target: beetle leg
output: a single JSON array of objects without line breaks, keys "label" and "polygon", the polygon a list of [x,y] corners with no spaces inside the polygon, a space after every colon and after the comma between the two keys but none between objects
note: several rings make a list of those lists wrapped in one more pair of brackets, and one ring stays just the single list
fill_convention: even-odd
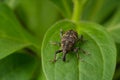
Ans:
[{"label": "beetle leg", "polygon": [[54,45],[61,46],[61,43],[59,42],[54,42],[50,41],[50,44]]},{"label": "beetle leg", "polygon": [[79,50],[82,51],[84,54],[89,55],[89,53],[88,53],[82,49]]},{"label": "beetle leg", "polygon": [[84,42],[88,40],[84,40],[84,38],[82,34],[78,39],[78,41],[83,42]]},{"label": "beetle leg", "polygon": [[63,58],[62,58],[65,63],[66,60],[66,53],[63,53]]},{"label": "beetle leg", "polygon": [[58,53],[62,52],[62,50],[59,50],[55,52],[54,59],[52,62],[56,62],[57,61],[56,56]]},{"label": "beetle leg", "polygon": [[79,55],[78,51],[81,50],[79,47],[75,47],[77,48],[74,48],[74,52],[77,53],[77,57],[79,60],[83,62],[84,61]]},{"label": "beetle leg", "polygon": [[82,36],[81,34],[80,39],[83,40],[83,35]]},{"label": "beetle leg", "polygon": [[83,39],[83,35],[81,35],[78,37],[78,41],[82,41]]},{"label": "beetle leg", "polygon": [[60,29],[60,36],[62,39],[63,33],[64,33],[62,29]]},{"label": "beetle leg", "polygon": [[77,53],[77,58],[80,59],[79,53],[77,52],[81,49],[78,47],[76,47],[76,49],[75,47],[73,51],[76,53]]}]

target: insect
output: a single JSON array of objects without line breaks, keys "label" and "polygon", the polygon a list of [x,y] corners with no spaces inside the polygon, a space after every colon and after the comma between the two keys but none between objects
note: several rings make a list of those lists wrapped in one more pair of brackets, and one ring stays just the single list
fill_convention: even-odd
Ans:
[{"label": "insect", "polygon": [[71,29],[71,30],[66,31],[65,33],[61,30],[60,34],[61,38],[61,42],[60,43],[56,43],[54,44],[59,44],[61,47],[61,49],[56,51],[55,53],[53,62],[56,62],[57,61],[56,56],[57,54],[62,52],[63,54],[62,59],[65,63],[66,59],[66,55],[70,52],[72,51],[76,53],[77,53],[79,59],[79,55],[78,50],[80,50],[84,53],[86,53],[86,52],[78,47],[75,47],[75,44],[79,42],[84,42],[83,37],[83,35],[82,35],[79,37],[77,32],[76,31]]}]

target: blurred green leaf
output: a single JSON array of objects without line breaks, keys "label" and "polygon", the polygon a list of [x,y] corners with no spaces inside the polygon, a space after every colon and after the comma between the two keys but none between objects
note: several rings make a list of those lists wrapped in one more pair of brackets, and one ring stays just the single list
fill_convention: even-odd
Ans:
[{"label": "blurred green leaf", "polygon": [[31,56],[27,54],[20,53],[16,53],[14,54],[13,54],[9,56],[8,56],[5,58],[1,60],[0,61],[0,80],[29,80],[33,77],[34,73],[35,70],[37,65],[35,57]]},{"label": "blurred green leaf", "polygon": [[73,3],[72,5],[72,0],[49,0],[52,2],[56,5],[63,15],[65,17],[69,19],[72,17],[72,11],[73,5],[72,7]]},{"label": "blurred green leaf", "polygon": [[82,13],[86,3],[88,0],[73,0],[74,7],[73,10],[72,21],[77,22],[79,21],[82,15]]},{"label": "blurred green leaf", "polygon": [[85,8],[83,14],[82,20],[87,20],[96,22],[101,23],[105,23],[108,17],[110,18],[111,16],[110,17],[111,13],[113,13],[118,4],[119,0],[89,0],[88,3],[87,3]]},{"label": "blurred green leaf", "polygon": [[107,31],[108,30],[115,41],[115,42],[120,43],[120,24],[115,25],[110,27],[107,27]]},{"label": "blurred green leaf", "polygon": [[120,44],[116,44],[117,48],[117,61],[116,70],[115,71],[113,80],[119,80],[120,78],[120,66],[119,68],[120,64]]},{"label": "blurred green leaf", "polygon": [[28,46],[30,45],[28,44],[23,42],[15,41],[17,40],[8,39],[0,38],[0,47],[1,45],[0,52],[0,60],[5,57],[13,53],[14,52],[18,51],[19,50]]},{"label": "blurred green leaf", "polygon": [[1,2],[3,2],[7,4],[11,9],[14,9],[17,5],[19,0],[1,0]]},{"label": "blurred green leaf", "polygon": [[47,80],[44,73],[42,71],[41,74],[38,78],[37,80]]},{"label": "blurred green leaf", "polygon": [[119,80],[120,78],[120,68],[118,68],[115,73],[115,75],[113,80]]},{"label": "blurred green leaf", "polygon": [[53,23],[54,22],[59,18],[58,13],[56,9],[49,0],[20,0],[19,3],[19,4],[16,8],[15,10],[17,17],[20,21],[23,26],[27,28],[26,29],[39,38],[39,40],[40,44],[41,44],[44,34],[46,31]]},{"label": "blurred green leaf", "polygon": [[[106,31],[106,30],[101,27],[101,26],[97,24],[91,23],[82,22],[75,24],[69,21],[61,21],[63,22],[59,22],[56,24],[50,29],[48,31],[45,36],[42,46],[42,60],[44,72],[47,78],[47,79],[52,80],[90,80],[112,80],[115,69],[116,61],[116,50],[115,45],[113,41]],[[63,61],[59,59],[56,63],[52,64],[51,62],[48,62],[54,58],[54,54],[57,49],[58,51],[60,47],[56,46],[50,44],[50,41],[55,41],[59,42],[60,40],[59,33],[61,28],[62,29],[65,31],[72,29],[77,31],[79,35],[83,34],[84,38],[88,41],[82,45],[79,45],[79,48],[80,47],[90,54],[91,55],[85,55],[80,52],[79,52],[81,57],[84,61],[83,62],[78,60],[75,53],[72,52],[67,55],[67,60],[69,60],[69,62],[63,62]],[[61,55],[57,56],[60,57]]]},{"label": "blurred green leaf", "polygon": [[109,27],[113,27],[118,24],[120,23],[120,6],[115,12],[115,14],[111,17],[109,21],[104,24],[104,25]]},{"label": "blurred green leaf", "polygon": [[0,3],[0,47],[1,45],[0,52],[0,59],[1,59],[11,54],[16,51],[31,45],[34,45],[34,47],[39,48],[39,42],[28,33],[23,29],[17,20],[15,16],[10,8],[4,4]]}]

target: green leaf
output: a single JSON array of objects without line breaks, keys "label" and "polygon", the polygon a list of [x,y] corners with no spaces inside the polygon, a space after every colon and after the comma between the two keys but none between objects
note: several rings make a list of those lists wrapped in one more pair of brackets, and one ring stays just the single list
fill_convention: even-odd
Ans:
[{"label": "green leaf", "polygon": [[1,59],[13,53],[14,52],[26,47],[32,45],[34,45],[34,47],[39,48],[39,44],[37,40],[34,38],[27,32],[22,28],[20,24],[17,20],[14,14],[10,8],[4,4],[0,3],[0,48],[1,46],[0,51],[0,59]]},{"label": "green leaf", "polygon": [[119,80],[120,78],[120,66],[119,68],[120,62],[120,44],[116,44],[117,48],[117,61],[116,70],[115,71],[113,80]]},{"label": "green leaf", "polygon": [[[89,0],[88,3],[87,3],[83,13],[83,17],[82,20],[87,20],[96,22],[100,23],[104,23],[105,22],[107,18],[111,17],[111,13],[113,13],[113,12],[117,6],[117,5],[119,1],[120,0]],[[102,16],[101,14],[102,12]]]},{"label": "green leaf", "polygon": [[120,23],[120,6],[115,13],[108,22],[107,22],[103,25],[110,27],[110,26],[114,27],[114,25],[116,25]]},{"label": "green leaf", "polygon": [[[86,80],[112,80],[113,75],[115,70],[116,60],[116,50],[114,42],[103,27],[97,24],[92,23],[82,22],[75,24],[69,21],[61,21],[54,25],[53,25],[51,29],[49,29],[44,38],[44,40],[42,46],[42,61],[44,72],[48,80]],[[72,29],[77,31],[79,35],[83,35],[85,40],[87,40],[88,41],[78,46],[83,49],[87,52],[91,54],[90,55],[86,55],[80,52],[79,53],[83,61],[82,61],[78,59],[77,60],[76,53],[72,52],[68,54],[67,55],[67,60],[69,60],[69,62],[64,62],[60,59],[55,63],[48,62],[54,58],[54,54],[56,50],[60,50],[58,49],[61,47],[50,44],[50,41],[57,42],[61,41],[60,40],[59,31],[61,29],[62,29],[65,31]],[[62,53],[60,56],[60,54],[56,57],[58,58],[62,57]]]},{"label": "green leaf", "polygon": [[40,76],[39,76],[37,80],[47,80],[44,73],[42,72]]},{"label": "green leaf", "polygon": [[120,30],[120,6],[119,6],[116,12],[112,18],[104,25],[106,26],[108,27],[106,27],[108,31],[114,39],[116,41],[114,42],[120,43],[120,36],[119,38]]},{"label": "green leaf", "polygon": [[107,27],[107,28],[108,31],[111,35],[115,41],[115,42],[120,43],[120,35],[119,37],[120,33],[120,24],[118,24],[113,26]]},{"label": "green leaf", "polygon": [[59,18],[58,15],[58,13],[56,9],[51,3],[50,1],[46,0],[19,0],[19,6],[18,4],[16,8],[15,9],[15,10],[17,17],[24,27],[26,27],[27,30],[39,38],[39,42],[41,45],[43,37],[46,31],[53,23],[54,22]]},{"label": "green leaf", "polygon": [[120,62],[120,44],[116,44],[117,48],[117,63],[119,66]]},{"label": "green leaf", "polygon": [[120,78],[120,68],[118,68],[118,70],[117,68],[114,76],[114,79],[112,80],[119,80]]},{"label": "green leaf", "polygon": [[13,54],[1,60],[0,61],[0,80],[29,80],[33,77],[34,73],[35,70],[37,65],[35,57],[31,56],[27,54],[20,53],[17,53]]},{"label": "green leaf", "polygon": [[88,0],[73,0],[74,7],[73,12],[72,21],[77,22],[79,21],[82,15],[81,15],[85,6],[85,4],[86,4]]},{"label": "green leaf", "polygon": [[19,1],[20,0],[3,0],[1,1],[5,3],[12,9],[14,9],[17,5]]},{"label": "green leaf", "polygon": [[70,19],[72,15],[72,0],[49,0],[52,2],[56,5],[63,15],[65,17]]},{"label": "green leaf", "polygon": [[17,52],[16,51],[26,47],[30,45],[22,42],[21,42],[10,39],[6,39],[0,38],[0,59],[4,58],[9,55],[13,53],[13,52]]}]

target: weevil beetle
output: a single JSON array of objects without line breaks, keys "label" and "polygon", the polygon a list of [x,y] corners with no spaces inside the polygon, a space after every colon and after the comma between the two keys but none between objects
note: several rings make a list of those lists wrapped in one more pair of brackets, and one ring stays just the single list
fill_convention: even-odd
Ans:
[{"label": "weevil beetle", "polygon": [[[61,29],[60,37],[61,35],[61,42],[59,43],[61,47],[61,50],[57,50],[55,53],[53,62],[56,62],[57,58],[56,60],[56,54],[61,53],[62,51],[63,55],[62,59],[65,63],[66,59],[66,54],[67,54],[72,51],[76,52],[79,58],[79,55],[78,50],[80,50],[84,53],[86,52],[78,47],[75,47],[75,44],[78,42],[83,42],[84,40],[83,41],[83,36],[82,34],[79,38],[78,35],[79,34],[75,31],[71,29],[71,30],[66,31],[65,34]],[[56,44],[57,44],[57,43],[56,42]]]}]

